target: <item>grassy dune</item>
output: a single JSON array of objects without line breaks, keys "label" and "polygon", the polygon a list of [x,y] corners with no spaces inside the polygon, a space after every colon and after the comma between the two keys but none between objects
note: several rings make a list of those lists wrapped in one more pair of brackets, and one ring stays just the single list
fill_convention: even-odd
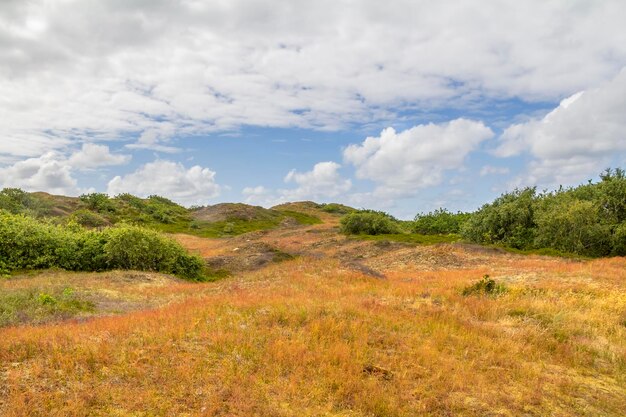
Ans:
[{"label": "grassy dune", "polygon": [[[508,416],[621,416],[626,408],[626,259],[620,258],[579,262],[543,257],[492,253],[470,267],[425,270],[417,265],[384,270],[387,280],[369,278],[345,267],[336,259],[301,258],[213,283],[164,285],[158,290],[173,295],[164,307],[80,322],[67,322],[35,327],[19,327],[0,329],[0,413],[4,416],[409,416],[421,415]],[[487,273],[508,287],[501,296],[463,296],[461,291]],[[146,297],[155,295],[155,289],[146,286]],[[455,257],[465,254],[455,249]]]}]

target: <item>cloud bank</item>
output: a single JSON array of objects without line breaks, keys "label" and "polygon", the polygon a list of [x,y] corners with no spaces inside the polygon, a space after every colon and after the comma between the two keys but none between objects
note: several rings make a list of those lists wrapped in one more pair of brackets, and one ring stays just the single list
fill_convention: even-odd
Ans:
[{"label": "cloud bank", "polygon": [[170,138],[237,129],[243,125],[337,130],[358,123],[393,120],[402,109],[467,108],[490,98],[521,98],[525,100],[552,100],[592,86],[615,74],[626,62],[626,32],[622,29],[626,4],[620,0],[598,2],[544,1],[526,2],[503,0],[490,2],[422,1],[397,0],[392,2],[323,0],[314,2],[301,0],[204,2],[176,0],[106,2],[94,0],[35,0],[27,2],[6,0],[0,4],[0,45],[8,45],[0,49],[0,127],[3,133],[0,154],[34,157],[86,140],[124,139],[134,148],[173,151]]},{"label": "cloud bank", "polygon": [[533,158],[525,174],[517,180],[530,185],[539,183],[548,185],[569,184],[587,179],[591,175],[596,175],[604,168],[611,164],[614,157],[626,153],[626,68],[613,79],[597,88],[579,92],[561,101],[560,105],[544,117],[508,127],[500,137],[500,143],[494,153],[503,158],[527,153]]},{"label": "cloud bank", "polygon": [[162,195],[182,204],[189,205],[203,205],[219,195],[221,187],[215,181],[215,172],[197,165],[187,169],[180,163],[162,160],[158,160],[144,165],[128,175],[114,177],[108,184],[107,193],[111,195],[116,195],[122,193],[128,193],[142,197],[146,197],[150,195]]},{"label": "cloud bank", "polygon": [[387,128],[377,137],[368,137],[360,144],[352,144],[343,151],[345,161],[355,166],[357,178],[373,180],[378,185],[374,193],[380,196],[407,196],[415,193],[421,188],[435,186],[442,182],[445,171],[461,168],[466,157],[484,141],[492,138],[495,134],[481,122],[463,119],[457,119],[447,123],[419,125],[398,133],[392,128]]}]

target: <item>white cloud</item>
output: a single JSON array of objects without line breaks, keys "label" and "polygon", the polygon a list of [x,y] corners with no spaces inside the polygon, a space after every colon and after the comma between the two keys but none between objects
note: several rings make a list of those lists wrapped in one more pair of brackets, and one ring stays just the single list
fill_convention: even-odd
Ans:
[{"label": "white cloud", "polygon": [[500,144],[495,151],[496,155],[505,157],[528,153],[534,158],[525,174],[516,180],[520,183],[533,185],[538,183],[544,185],[572,184],[595,176],[617,156],[626,157],[626,68],[614,79],[597,88],[578,93],[563,100],[560,105],[544,117],[508,127],[500,138]]},{"label": "white cloud", "polygon": [[36,0],[0,2],[0,131],[0,153],[32,157],[92,138],[139,138],[136,147],[172,151],[172,146],[164,144],[173,136],[231,130],[243,125],[337,129],[352,123],[390,120],[402,108],[417,106],[427,109],[475,104],[477,98],[514,98],[551,100],[596,85],[626,65],[626,32],[622,29],[626,3],[621,0],[594,2],[504,0],[489,2],[425,1],[399,0],[382,3],[378,1],[292,0],[257,2],[234,0],[226,2],[166,1],[95,1]]},{"label": "white cloud", "polygon": [[488,165],[486,165],[481,168],[480,172],[480,176],[495,175],[505,175],[509,173],[510,171],[508,167],[499,167]]},{"label": "white cloud", "polygon": [[378,137],[368,137],[360,144],[353,144],[344,149],[344,160],[356,166],[356,177],[363,179],[370,179],[378,184],[375,193],[381,196],[400,196],[413,195],[420,188],[438,185],[443,179],[444,171],[461,168],[466,156],[478,147],[480,143],[493,137],[493,132],[481,122],[462,119],[457,119],[446,123],[438,124],[419,125],[398,133],[392,128],[385,128]]},{"label": "white cloud", "polygon": [[350,190],[352,185],[351,180],[343,178],[338,171],[342,167],[337,163],[329,161],[315,164],[312,170],[301,173],[294,170],[290,171],[283,180],[288,183],[294,182],[298,187],[294,189],[282,190],[282,198],[290,201],[308,199],[325,199],[335,197]]},{"label": "white cloud", "polygon": [[346,194],[351,189],[352,185],[351,180],[342,177],[339,171],[341,167],[338,163],[329,161],[315,164],[311,171],[303,172],[292,170],[285,176],[284,182],[296,184],[296,188],[272,190],[262,186],[251,187],[247,187],[242,190],[246,203],[257,204],[268,207],[287,202],[307,200],[313,200],[319,202],[323,202],[333,200],[345,200]]},{"label": "white cloud", "polygon": [[207,204],[209,200],[218,196],[221,188],[215,181],[215,172],[197,165],[187,169],[180,163],[162,160],[159,160],[143,165],[133,172],[124,176],[116,176],[108,184],[107,192],[111,195],[116,195],[122,193],[129,193],[143,197],[154,194],[166,197],[183,204]]},{"label": "white cloud", "polygon": [[79,193],[76,179],[72,177],[71,168],[64,160],[60,154],[53,152],[49,152],[38,158],[30,158],[17,162],[14,164],[0,169],[0,188],[9,187],[14,187],[21,188],[27,191],[46,191],[54,194],[71,195],[75,195]]},{"label": "white cloud", "polygon": [[111,154],[108,146],[86,143],[82,145],[81,150],[72,154],[68,160],[70,166],[76,169],[92,169],[107,166],[121,165],[130,162],[131,156],[127,155],[117,155]]}]

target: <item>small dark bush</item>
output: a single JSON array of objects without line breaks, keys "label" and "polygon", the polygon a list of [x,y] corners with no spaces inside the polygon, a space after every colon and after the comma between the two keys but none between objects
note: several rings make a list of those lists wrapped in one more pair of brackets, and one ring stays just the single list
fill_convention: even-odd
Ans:
[{"label": "small dark bush", "polygon": [[496,296],[502,294],[506,292],[506,288],[504,284],[498,283],[488,275],[484,275],[482,279],[475,283],[463,289],[462,294],[463,296],[478,295],[485,295]]}]

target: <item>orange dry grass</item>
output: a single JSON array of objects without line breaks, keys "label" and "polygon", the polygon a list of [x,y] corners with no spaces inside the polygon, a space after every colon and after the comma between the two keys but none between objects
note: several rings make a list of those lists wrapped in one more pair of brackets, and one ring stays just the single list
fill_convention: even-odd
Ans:
[{"label": "orange dry grass", "polygon": [[[491,267],[433,271],[388,271],[388,281],[370,279],[346,270],[335,260],[300,259],[213,284],[196,285],[198,295],[156,310],[51,326],[0,330],[0,415],[7,416],[409,416],[421,415],[508,416],[621,416],[626,408],[626,259],[615,259],[578,263],[541,258],[520,258],[516,269],[507,257],[493,259]],[[460,296],[460,289],[489,272],[508,285],[510,291],[498,298]]]}]

